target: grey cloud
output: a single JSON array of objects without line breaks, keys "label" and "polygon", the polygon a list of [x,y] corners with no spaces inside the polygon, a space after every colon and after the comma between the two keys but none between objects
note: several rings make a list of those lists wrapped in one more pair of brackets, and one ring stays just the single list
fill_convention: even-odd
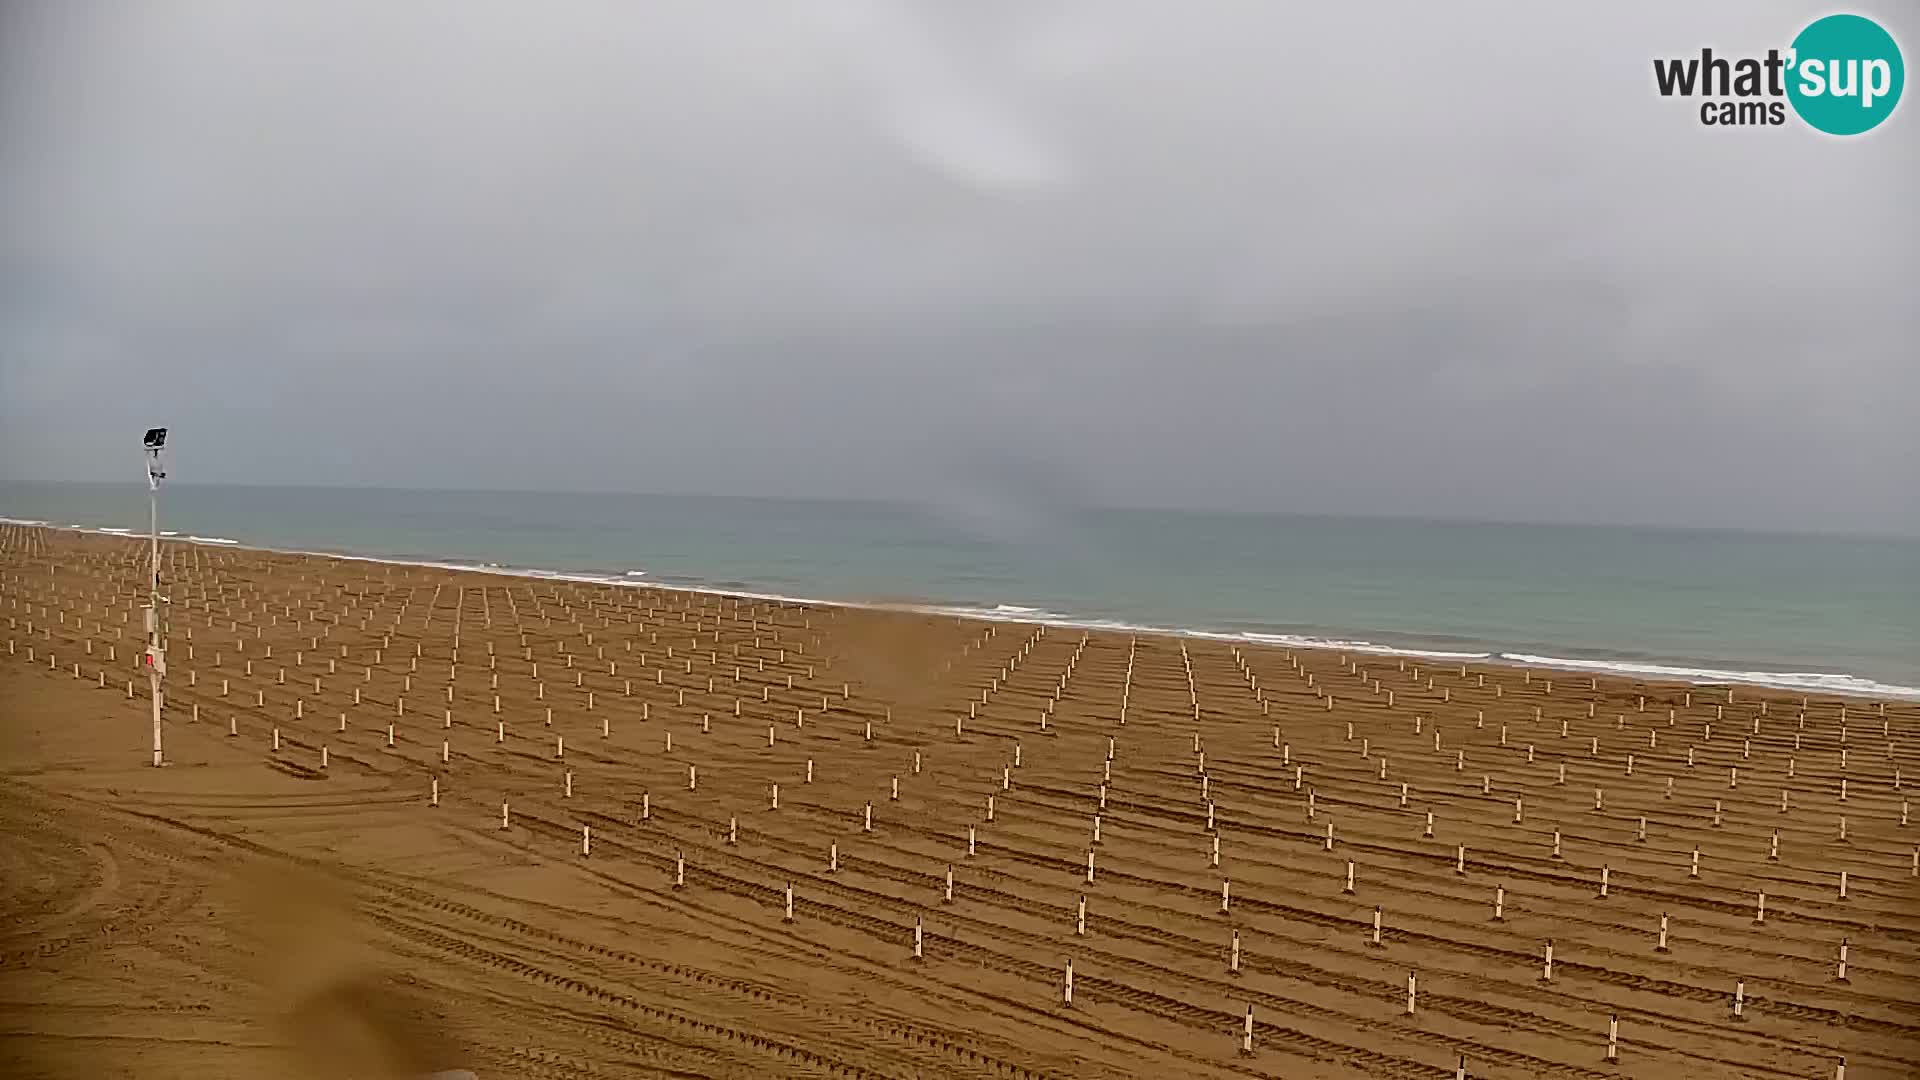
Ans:
[{"label": "grey cloud", "polygon": [[[1265,3],[819,3],[763,6],[752,19],[706,3],[13,4],[0,28],[0,479],[122,476],[125,433],[163,416],[179,431],[179,474],[208,480],[731,491],[908,497],[948,484],[977,506],[1028,505],[1042,489],[1105,502],[1920,532],[1920,397],[1915,104],[1867,139],[1830,141],[1800,129],[1711,131],[1651,89],[1652,56],[1777,45],[1822,9],[1808,4],[1617,5],[1574,22],[1545,5],[1390,5],[1373,11]],[[514,431],[511,448],[479,463],[459,432],[475,422]],[[1902,41],[1920,42],[1920,21],[1880,12]]]}]

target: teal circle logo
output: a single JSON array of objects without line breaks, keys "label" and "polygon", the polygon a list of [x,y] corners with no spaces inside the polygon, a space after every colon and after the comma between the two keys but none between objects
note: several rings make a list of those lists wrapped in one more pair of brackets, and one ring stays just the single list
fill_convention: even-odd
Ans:
[{"label": "teal circle logo", "polygon": [[1813,128],[1828,134],[1846,136],[1868,132],[1888,118],[1899,102],[1904,84],[1904,65],[1899,47],[1890,34],[1873,20],[1854,14],[1837,14],[1821,18],[1805,27],[1793,41],[1787,95],[1796,113]]}]

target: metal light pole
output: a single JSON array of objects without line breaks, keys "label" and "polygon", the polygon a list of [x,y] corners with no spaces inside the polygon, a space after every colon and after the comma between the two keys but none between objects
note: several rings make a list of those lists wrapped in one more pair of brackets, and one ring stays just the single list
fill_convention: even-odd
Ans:
[{"label": "metal light pole", "polygon": [[152,764],[156,767],[163,765],[162,736],[163,679],[165,672],[165,655],[160,633],[159,604],[165,600],[158,591],[159,575],[157,513],[157,495],[160,482],[167,475],[160,467],[160,458],[167,434],[166,427],[147,430],[144,439],[150,495],[150,599],[145,614],[148,643],[146,654],[152,706]]}]

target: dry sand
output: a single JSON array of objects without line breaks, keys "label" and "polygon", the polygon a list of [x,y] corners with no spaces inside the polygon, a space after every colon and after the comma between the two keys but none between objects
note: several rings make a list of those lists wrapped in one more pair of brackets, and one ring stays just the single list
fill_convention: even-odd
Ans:
[{"label": "dry sand", "polygon": [[[163,547],[169,608],[168,768],[149,768],[147,690],[138,670],[145,543],[24,527],[0,528],[0,831],[0,1076],[402,1076],[455,1067],[500,1076],[1453,1077],[1601,1077],[1830,1078],[1844,1056],[1849,1080],[1920,1075],[1920,821],[1901,825],[1920,747],[1920,706],[1557,674],[1001,624],[174,544]],[[1239,1054],[1247,1006],[1255,1010],[1254,1054]],[[1619,1019],[1619,1063],[1605,1060],[1611,1016]],[[1063,964],[1072,959],[1075,1002],[1062,1006]],[[1085,877],[1097,814],[1096,880]],[[1665,912],[1671,951],[1653,947]]]}]

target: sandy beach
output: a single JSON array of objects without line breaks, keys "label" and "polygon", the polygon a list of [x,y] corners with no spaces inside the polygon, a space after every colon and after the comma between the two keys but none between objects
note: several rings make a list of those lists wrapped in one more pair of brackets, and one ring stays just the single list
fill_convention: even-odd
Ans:
[{"label": "sandy beach", "polygon": [[153,769],[141,633],[146,541],[53,529],[0,526],[0,837],[0,1074],[25,1077],[413,1076],[449,1068],[495,1077],[1455,1077],[1796,1077],[1888,1080],[1920,1074],[1920,826],[1907,807],[1920,766],[1920,704],[1181,639],[531,578],[182,543],[162,545],[168,660],[165,769]]}]

